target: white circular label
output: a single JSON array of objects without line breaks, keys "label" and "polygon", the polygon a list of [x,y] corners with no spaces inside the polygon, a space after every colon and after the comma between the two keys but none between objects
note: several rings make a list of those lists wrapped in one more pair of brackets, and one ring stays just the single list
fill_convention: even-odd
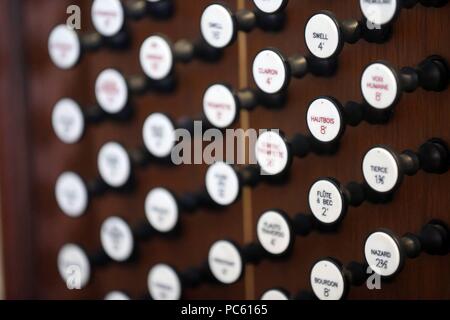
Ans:
[{"label": "white circular label", "polygon": [[255,153],[256,159],[264,174],[271,175],[275,175],[279,174],[285,170],[288,164],[289,160],[289,155],[288,148],[285,141],[283,139],[279,134],[273,131],[266,131],[259,136],[255,145]]},{"label": "white circular label", "polygon": [[209,45],[215,48],[223,48],[229,45],[232,40],[235,33],[235,27],[234,22],[229,10],[222,5],[218,4],[213,4],[205,8],[201,17],[201,32],[204,39]]},{"label": "white circular label", "polygon": [[125,19],[123,6],[119,0],[94,0],[92,5],[91,16],[93,24],[95,28],[100,34],[104,36],[109,37],[113,36],[120,32],[124,24]]},{"label": "white circular label", "polygon": [[181,282],[179,277],[175,270],[171,267],[167,265],[163,264],[156,264],[150,271],[148,275],[147,283],[149,292],[151,296],[154,300],[178,300],[181,298],[182,288]]},{"label": "white circular label", "polygon": [[65,98],[58,101],[53,110],[52,115],[52,125],[55,133],[59,139],[63,142],[68,144],[72,144],[78,142],[81,138],[84,132],[85,126],[84,117],[80,107],[74,100]]},{"label": "white circular label", "polygon": [[237,281],[240,277],[243,271],[243,263],[241,255],[236,246],[228,241],[224,240],[219,240],[212,245],[209,251],[208,258],[208,262],[210,270],[215,278],[220,282],[226,284],[231,284]]},{"label": "white circular label", "polygon": [[310,278],[311,286],[316,297],[322,300],[338,300],[342,299],[345,291],[345,280],[341,271],[336,265],[336,264],[328,260],[321,260],[315,264],[311,271]]},{"label": "white circular label", "polygon": [[95,91],[96,99],[100,107],[106,112],[111,114],[115,114],[121,112],[126,106],[128,102],[128,87],[125,79],[121,73],[116,70],[112,69],[106,69],[100,73],[96,80],[95,87]]},{"label": "white circular label", "polygon": [[315,57],[324,59],[332,57],[336,52],[340,45],[340,39],[339,28],[334,19],[327,15],[322,13],[320,13],[313,16],[309,19],[305,28],[305,38],[306,44],[309,50]]},{"label": "white circular label", "polygon": [[89,281],[91,272],[91,268],[89,260],[84,250],[77,245],[73,244],[65,244],[60,250],[58,254],[57,261],[58,268],[60,275],[65,282],[69,289],[81,289],[85,287]]},{"label": "white circular label", "polygon": [[343,213],[343,199],[340,191],[335,184],[327,180],[319,180],[312,185],[309,192],[309,205],[312,212],[316,219],[323,223],[329,224],[334,223],[340,219]]},{"label": "white circular label", "polygon": [[385,109],[391,107],[398,95],[398,86],[396,76],[389,67],[381,63],[373,63],[364,70],[361,80],[361,88],[364,99],[371,107],[378,109]]},{"label": "white circular label", "polygon": [[378,26],[379,27],[388,23],[392,21],[395,16],[398,9],[398,0],[385,0],[381,1],[367,0],[360,0],[360,7],[362,12],[365,17],[372,25],[367,27],[374,29]]},{"label": "white circular label", "polygon": [[223,162],[216,162],[209,167],[206,174],[205,181],[207,191],[212,200],[218,204],[223,206],[227,206],[232,204],[238,197],[240,193],[240,185],[238,176],[236,172],[230,165]]},{"label": "white circular label", "polygon": [[163,188],[155,188],[149,192],[146,198],[145,203],[145,213],[148,221],[153,228],[160,232],[169,232],[173,230],[177,224],[179,216],[179,211],[177,203],[172,193],[167,190]]},{"label": "white circular label", "polygon": [[117,188],[124,186],[128,181],[130,177],[131,173],[131,162],[127,152],[119,143],[113,142],[109,142],[102,147],[98,155],[98,167],[100,175],[102,178],[109,186]]},{"label": "white circular label", "polygon": [[365,258],[370,268],[376,273],[382,276],[390,276],[396,273],[400,267],[401,259],[400,250],[395,240],[391,236],[384,232],[374,232],[367,238],[364,249]]},{"label": "white circular label", "polygon": [[267,300],[271,301],[280,300],[289,300],[289,298],[283,291],[276,289],[270,289],[263,293],[263,294],[260,299],[261,300]]},{"label": "white circular label", "polygon": [[131,255],[133,251],[134,243],[134,239],[131,230],[129,226],[122,218],[116,217],[109,217],[102,223],[100,234],[102,247],[111,259],[121,262],[127,260]]},{"label": "white circular label", "polygon": [[217,128],[226,128],[232,125],[236,118],[238,112],[235,98],[233,94],[230,89],[223,85],[219,84],[216,84],[209,87],[206,91],[203,97],[203,110],[206,117],[211,124]]},{"label": "white circular label", "polygon": [[397,185],[399,178],[399,169],[395,158],[386,148],[376,147],[367,152],[363,160],[363,173],[365,180],[371,188],[378,192],[390,192]]},{"label": "white circular label", "polygon": [[80,42],[78,36],[76,32],[65,25],[58,25],[51,31],[48,42],[48,48],[50,57],[52,61],[58,68],[63,69],[68,69],[73,67],[79,60],[81,53],[81,47]]},{"label": "white circular label", "polygon": [[165,78],[169,75],[172,70],[173,66],[173,55],[171,47],[167,41],[161,36],[154,35],[149,37],[145,40],[141,46],[140,51],[140,63],[141,67],[146,75],[151,79],[156,80],[161,80]]},{"label": "white circular label", "polygon": [[325,98],[320,98],[313,101],[309,106],[307,113],[307,123],[309,130],[314,137],[318,140],[322,142],[330,142],[336,139],[340,133],[342,128],[341,116],[339,110],[337,106],[334,102],[329,99]]},{"label": "white circular label", "polygon": [[80,216],[85,213],[88,205],[88,192],[85,184],[81,177],[77,174],[72,172],[66,172],[61,174],[57,180],[55,187],[55,196],[59,207],[67,216],[75,218]]},{"label": "white circular label", "polygon": [[288,249],[291,243],[292,239],[291,229],[286,219],[283,215],[278,212],[274,211],[267,211],[260,216],[257,225],[257,237],[260,243],[265,250],[269,253],[275,255],[279,255],[285,253]]},{"label": "white circular label", "polygon": [[148,151],[154,156],[158,158],[164,158],[170,155],[175,144],[176,140],[175,128],[172,121],[165,115],[161,113],[153,113],[147,117],[144,123],[143,130],[143,137],[144,143]]},{"label": "white circular label", "polygon": [[105,296],[104,300],[121,301],[123,301],[130,300],[129,296],[126,294],[120,291],[112,291]]},{"label": "white circular label", "polygon": [[267,49],[262,51],[258,53],[253,62],[253,77],[259,89],[266,93],[271,94],[277,93],[282,90],[285,85],[287,81],[287,75],[286,66],[281,56],[272,50]]},{"label": "white circular label", "polygon": [[286,0],[253,0],[254,3],[257,8],[261,11],[265,13],[271,14],[275,13],[284,5]]}]

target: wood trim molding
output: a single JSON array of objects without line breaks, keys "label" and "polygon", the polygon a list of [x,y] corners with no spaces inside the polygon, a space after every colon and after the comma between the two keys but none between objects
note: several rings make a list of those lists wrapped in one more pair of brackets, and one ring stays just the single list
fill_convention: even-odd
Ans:
[{"label": "wood trim molding", "polygon": [[[242,204],[243,202],[243,239],[244,243],[249,243],[254,239],[253,230],[252,192],[247,186],[243,191]],[[248,86],[248,81],[247,36],[244,32],[239,32],[238,41],[239,83],[240,88],[244,88]],[[253,264],[246,266],[245,289],[245,296],[247,300],[255,300],[255,272]],[[240,118],[241,119],[240,124],[242,129],[246,130],[250,128],[249,111],[241,111]],[[245,8],[245,0],[238,0],[237,6],[238,10]],[[247,142],[243,145],[245,145],[246,158],[248,163],[248,151]]]}]

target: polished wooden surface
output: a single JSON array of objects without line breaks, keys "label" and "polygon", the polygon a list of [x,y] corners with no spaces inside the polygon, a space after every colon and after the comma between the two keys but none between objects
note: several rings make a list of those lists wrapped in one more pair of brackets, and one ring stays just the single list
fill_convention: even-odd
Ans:
[{"label": "polished wooden surface", "polygon": [[[377,143],[389,144],[399,151],[416,148],[429,137],[440,137],[450,142],[448,91],[437,94],[421,90],[404,95],[390,123],[376,126],[365,124],[347,130],[338,153],[331,157],[310,156],[294,160],[290,181],[284,186],[262,185],[245,193],[236,204],[219,212],[204,210],[182,218],[183,234],[173,239],[155,238],[139,245],[140,259],[133,264],[113,265],[96,270],[92,283],[82,291],[68,291],[56,270],[56,258],[59,248],[66,242],[80,243],[91,252],[100,246],[99,229],[103,219],[112,215],[122,216],[132,223],[144,218],[144,198],[151,187],[166,186],[178,193],[197,190],[202,184],[206,166],[196,165],[168,168],[155,165],[136,170],[137,186],[135,192],[123,195],[111,194],[95,199],[82,219],[70,219],[62,214],[54,199],[54,183],[61,172],[72,169],[88,179],[97,176],[96,159],[98,150],[106,141],[117,140],[130,148],[141,145],[141,126],[149,113],[162,110],[175,118],[197,115],[201,110],[201,96],[211,82],[227,82],[237,87],[253,84],[250,73],[253,56],[263,47],[274,46],[289,54],[306,52],[303,37],[304,23],[316,10],[329,9],[341,19],[361,17],[356,0],[291,0],[287,8],[287,25],[280,35],[255,30],[226,49],[222,61],[212,64],[197,61],[176,67],[180,85],[172,95],[150,93],[135,99],[135,115],[129,123],[110,122],[89,127],[82,141],[75,145],[65,145],[56,138],[51,127],[51,112],[56,101],[65,96],[73,98],[85,106],[95,103],[93,88],[97,73],[108,67],[116,67],[127,75],[141,72],[138,60],[139,45],[153,32],[162,32],[174,40],[182,38],[196,39],[199,35],[199,21],[202,10],[210,1],[176,1],[176,15],[169,21],[144,20],[130,23],[132,38],[131,49],[122,52],[102,50],[85,56],[79,66],[69,71],[58,70],[48,59],[47,38],[52,27],[66,20],[65,8],[74,1],[43,1],[23,0],[15,11],[21,15],[22,31],[14,34],[14,19],[2,19],[2,79],[1,133],[2,213],[4,224],[7,298],[101,298],[110,290],[121,289],[138,299],[145,293],[148,268],[159,262],[169,263],[181,270],[204,261],[210,244],[219,238],[232,238],[241,244],[254,239],[255,223],[260,213],[270,208],[281,208],[292,214],[307,210],[307,190],[315,178],[331,175],[343,182],[362,181],[360,165],[362,156],[369,147]],[[280,286],[294,292],[309,288],[309,270],[313,262],[320,257],[334,256],[344,262],[363,261],[363,241],[369,232],[380,227],[390,228],[400,235],[408,231],[416,231],[431,218],[439,218],[450,223],[449,175],[429,175],[421,173],[405,180],[393,202],[385,205],[364,204],[358,208],[351,208],[339,232],[325,235],[314,233],[306,238],[298,238],[291,258],[281,262],[268,261],[248,270],[246,279],[232,286],[205,285],[186,291],[185,298],[233,299],[258,297],[265,289]],[[332,95],[344,102],[351,99],[360,102],[359,78],[364,66],[375,59],[387,60],[399,67],[414,65],[429,54],[439,54],[450,60],[450,46],[447,40],[450,6],[438,9],[419,6],[402,12],[390,41],[382,46],[361,41],[354,45],[346,45],[340,57],[339,71],[333,78],[317,78],[309,75],[303,79],[291,81],[288,104],[280,111],[257,109],[241,117],[241,126],[259,128],[278,127],[289,135],[306,130],[304,121],[307,102],[320,95]],[[450,298],[450,258],[423,255],[417,259],[408,261],[404,270],[394,282],[383,285],[383,290],[370,291],[365,288],[352,288],[349,299]],[[91,30],[89,1],[78,1],[83,11],[83,32]],[[23,40],[23,48],[5,49],[15,36]],[[225,1],[233,7],[251,5],[250,1]],[[19,65],[17,52],[23,52],[24,70],[13,69]],[[3,1],[1,6],[10,6],[14,1]]]}]

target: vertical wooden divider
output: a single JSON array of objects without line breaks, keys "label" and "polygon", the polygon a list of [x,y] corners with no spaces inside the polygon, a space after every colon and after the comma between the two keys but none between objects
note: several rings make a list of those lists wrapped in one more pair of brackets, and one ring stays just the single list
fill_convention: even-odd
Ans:
[{"label": "vertical wooden divider", "polygon": [[[243,240],[245,244],[253,241],[253,223],[252,200],[252,195],[251,188],[245,187],[243,191],[242,203],[243,207]],[[244,32],[240,32],[238,38],[238,53],[239,87],[244,88],[248,86],[248,74],[247,45],[247,36]],[[255,300],[255,270],[253,265],[247,265],[245,272],[245,296],[247,300]],[[240,113],[240,125],[242,129],[246,130],[250,128],[249,113],[250,112],[242,110]],[[248,162],[249,156],[248,150],[249,144],[248,139],[244,145],[246,158],[246,162]],[[238,10],[245,8],[245,0],[238,0],[237,6]]]}]

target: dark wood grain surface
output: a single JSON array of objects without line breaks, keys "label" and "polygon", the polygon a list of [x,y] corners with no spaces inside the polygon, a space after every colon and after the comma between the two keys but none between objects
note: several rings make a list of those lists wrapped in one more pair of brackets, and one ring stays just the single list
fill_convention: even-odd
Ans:
[{"label": "dark wood grain surface", "polygon": [[[385,205],[364,204],[357,208],[351,208],[339,231],[334,234],[312,234],[305,238],[298,238],[291,258],[281,263],[264,262],[256,268],[256,288],[257,294],[271,287],[282,286],[294,292],[300,289],[309,289],[309,270],[317,259],[332,256],[346,264],[351,261],[363,261],[363,243],[369,232],[381,227],[391,229],[399,235],[408,232],[416,232],[433,217],[450,222],[448,190],[450,175],[431,175],[420,172],[416,176],[407,177],[393,201]],[[348,127],[343,138],[338,153],[329,157],[311,155],[303,159],[295,159],[292,168],[291,181],[284,187],[263,186],[256,188],[252,195],[255,223],[260,214],[270,208],[280,208],[292,214],[308,211],[307,193],[314,180],[321,177],[333,177],[344,183],[352,181],[363,181],[361,166],[362,158],[366,151],[375,144],[387,144],[399,151],[414,149],[430,137],[440,137],[449,142],[450,135],[448,123],[450,111],[447,107],[449,96],[449,90],[442,93],[426,92],[420,89],[410,94],[404,94],[390,122],[385,125],[371,125],[364,123],[356,127]],[[442,41],[450,12],[450,6],[439,9],[426,8],[420,5],[410,10],[403,10],[394,27],[394,33],[389,42],[384,44],[371,44],[362,40],[353,45],[345,45],[339,60],[339,68],[336,75],[330,78],[320,78],[309,75],[300,80],[294,79],[290,86],[287,106],[279,111],[258,109],[250,115],[250,126],[257,128],[280,128],[289,136],[299,132],[306,133],[305,113],[308,103],[319,95],[330,95],[337,98],[342,102],[363,100],[360,91],[360,77],[365,66],[374,60],[388,60],[396,67],[413,66],[431,54],[438,54],[449,60],[450,48],[447,41]],[[417,259],[407,261],[404,271],[391,283],[382,285],[383,290],[371,291],[363,287],[352,289],[348,298],[380,299],[450,298],[450,284],[445,275],[450,266],[450,258],[423,255]],[[327,9],[335,13],[339,20],[362,17],[356,1],[338,1],[317,0],[313,1],[291,1],[287,7],[288,21],[282,37],[255,32],[248,39],[248,57],[250,61],[261,48],[271,46],[281,49],[285,54],[306,53],[303,35],[304,26],[309,16],[319,10]]]},{"label": "dark wood grain surface", "polygon": [[[147,274],[152,265],[161,262],[169,263],[181,270],[204,261],[211,243],[220,238],[231,238],[240,243],[254,232],[243,221],[243,203],[254,219],[253,229],[260,213],[271,208],[279,208],[293,214],[307,210],[307,190],[316,178],[329,175],[343,182],[362,181],[361,159],[369,147],[381,143],[390,145],[399,151],[409,148],[415,149],[429,137],[438,137],[450,141],[448,91],[439,94],[420,90],[404,95],[391,121],[384,125],[362,125],[346,130],[339,152],[331,157],[310,156],[294,160],[290,181],[284,186],[260,185],[232,206],[221,211],[201,210],[192,215],[182,217],[183,235],[173,239],[155,238],[139,245],[140,259],[133,264],[108,266],[95,271],[93,281],[82,291],[68,291],[56,270],[56,258],[59,248],[67,242],[77,242],[92,251],[100,247],[99,229],[103,220],[112,215],[124,217],[132,224],[144,218],[144,198],[151,188],[162,186],[179,193],[198,190],[203,184],[206,165],[194,165],[171,168],[154,165],[136,170],[137,189],[128,195],[109,194],[93,200],[87,213],[81,218],[71,219],[62,214],[54,198],[54,183],[61,172],[72,169],[88,179],[97,176],[96,160],[98,150],[105,142],[116,140],[131,148],[140,146],[142,124],[149,113],[160,110],[176,118],[199,115],[203,91],[212,82],[227,82],[236,87],[245,82],[238,66],[247,65],[247,75],[250,80],[251,60],[262,47],[275,46],[287,54],[306,53],[302,32],[307,18],[317,10],[329,9],[340,19],[360,17],[358,0],[291,0],[287,8],[287,25],[280,35],[256,30],[227,49],[222,60],[213,64],[196,61],[175,67],[180,85],[171,95],[150,93],[134,100],[134,115],[131,121],[122,123],[111,122],[89,127],[80,143],[66,146],[55,137],[51,125],[51,114],[54,104],[62,97],[72,97],[86,107],[95,103],[94,84],[98,72],[113,66],[127,75],[141,72],[138,60],[139,47],[146,37],[155,32],[165,33],[172,40],[183,38],[196,39],[199,35],[199,21],[202,10],[210,1],[177,1],[174,19],[157,22],[149,18],[129,23],[133,41],[129,50],[120,52],[103,49],[97,53],[86,55],[77,67],[69,71],[58,70],[50,61],[47,51],[47,40],[50,29],[66,19],[65,8],[74,1],[23,0],[17,8],[23,30],[14,30],[18,23],[8,15],[1,22],[1,156],[2,215],[4,223],[7,298],[102,298],[111,290],[120,289],[139,299],[147,290]],[[419,231],[421,226],[433,217],[450,222],[449,175],[431,175],[420,172],[415,177],[407,177],[392,203],[382,205],[366,204],[351,209],[338,232],[326,235],[314,233],[306,238],[298,238],[291,258],[281,262],[263,262],[251,271],[255,287],[243,280],[232,286],[203,285],[185,293],[187,299],[238,299],[260,295],[265,289],[282,286],[293,292],[309,288],[309,269],[317,258],[332,256],[344,262],[363,261],[363,241],[369,232],[380,227],[390,228],[398,234]],[[332,95],[344,102],[350,100],[360,101],[360,76],[365,64],[378,59],[388,60],[398,67],[413,66],[432,53],[450,59],[448,32],[450,6],[438,9],[419,6],[403,12],[396,23],[392,40],[382,45],[361,41],[354,45],[346,45],[340,57],[338,74],[330,78],[307,77],[290,83],[288,104],[278,111],[259,108],[248,115],[250,128],[278,127],[289,135],[306,131],[305,116],[307,103],[318,95]],[[404,270],[392,283],[383,284],[383,290],[370,291],[363,287],[351,289],[349,299],[382,299],[450,298],[450,258],[422,255],[417,259],[408,261]],[[81,1],[83,32],[91,30],[89,1]],[[0,3],[0,18],[11,10],[12,0]],[[5,45],[16,41],[23,43],[23,48]],[[239,1],[225,1],[236,9]],[[16,57],[23,51],[24,66]]]}]

